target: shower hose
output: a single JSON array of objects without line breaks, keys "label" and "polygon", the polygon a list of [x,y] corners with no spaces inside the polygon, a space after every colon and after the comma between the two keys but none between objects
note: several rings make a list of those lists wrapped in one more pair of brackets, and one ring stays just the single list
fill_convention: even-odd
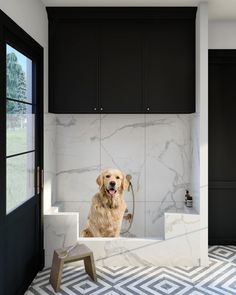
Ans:
[{"label": "shower hose", "polygon": [[133,187],[131,180],[132,176],[131,175],[127,175],[126,178],[129,183],[128,190],[129,191],[131,191],[133,204],[132,209],[132,213],[131,213],[132,215],[128,229],[122,232],[121,231],[121,235],[128,233],[132,226],[134,217],[135,207],[135,199]]}]

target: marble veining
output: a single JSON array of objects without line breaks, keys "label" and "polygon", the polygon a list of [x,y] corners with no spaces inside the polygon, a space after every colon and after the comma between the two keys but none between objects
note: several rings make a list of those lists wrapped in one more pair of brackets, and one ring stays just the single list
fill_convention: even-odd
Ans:
[{"label": "marble veining", "polygon": [[44,238],[45,260],[45,266],[51,266],[52,259],[54,250],[57,249],[67,247],[72,245],[77,242],[78,232],[78,227],[79,215],[76,213],[52,213],[44,215]]},{"label": "marble veining", "polygon": [[62,171],[57,172],[56,175],[58,176],[62,174],[80,174],[85,172],[96,171],[101,167],[98,165],[96,166],[86,167],[75,169],[73,169]]},{"label": "marble veining", "polygon": [[181,216],[180,214],[167,213],[164,217],[164,225],[167,230],[167,234],[165,240],[161,239],[152,239],[148,238],[144,239],[133,238],[129,239],[123,238],[119,238],[111,240],[95,238],[93,239],[86,239],[80,238],[79,242],[84,243],[93,250],[97,265],[107,266],[111,265],[118,266],[139,266],[143,265],[154,266],[160,265],[181,266],[197,266],[200,262],[200,258],[199,239],[201,230],[200,225],[200,219],[199,215],[193,215],[189,214],[185,216]]},{"label": "marble veining", "polygon": [[[142,237],[148,236],[155,237],[165,236],[163,222],[165,210],[183,208],[185,190],[191,188],[191,169],[195,166],[191,163],[193,156],[193,133],[192,129],[194,117],[190,114],[183,115],[169,114],[142,114],[132,115],[128,114],[76,115],[59,114],[55,116],[56,140],[54,147],[57,166],[55,170],[56,184],[56,202],[62,202],[65,211],[70,207],[70,211],[77,212],[82,209],[88,211],[92,196],[97,192],[98,188],[95,179],[102,169],[114,167],[132,175],[132,181],[136,203],[134,221],[129,236]],[[132,196],[127,191],[125,199],[130,212],[132,205]],[[85,225],[88,212],[83,212],[80,216],[80,227]]]}]

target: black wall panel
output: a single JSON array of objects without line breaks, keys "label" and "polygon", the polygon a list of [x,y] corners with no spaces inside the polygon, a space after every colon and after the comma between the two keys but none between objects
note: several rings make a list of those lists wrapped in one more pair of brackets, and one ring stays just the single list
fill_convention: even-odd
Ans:
[{"label": "black wall panel", "polygon": [[236,106],[236,50],[209,50],[209,244],[236,244],[236,216],[235,212],[236,204],[236,153],[236,138],[235,134],[236,130],[235,112]]}]

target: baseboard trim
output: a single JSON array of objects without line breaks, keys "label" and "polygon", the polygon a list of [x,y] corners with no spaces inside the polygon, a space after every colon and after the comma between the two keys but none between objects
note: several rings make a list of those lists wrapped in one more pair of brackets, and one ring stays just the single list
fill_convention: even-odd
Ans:
[{"label": "baseboard trim", "polygon": [[211,246],[216,245],[236,245],[236,237],[235,239],[233,238],[234,239],[230,238],[209,238],[208,244]]}]

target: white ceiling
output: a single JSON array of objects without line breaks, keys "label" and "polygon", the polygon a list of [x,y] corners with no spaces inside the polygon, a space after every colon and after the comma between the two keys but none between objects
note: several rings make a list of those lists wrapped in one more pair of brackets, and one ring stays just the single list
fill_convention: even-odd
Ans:
[{"label": "white ceiling", "polygon": [[[194,0],[40,0],[47,6],[196,6],[200,1]],[[236,0],[208,0],[209,8],[209,20],[228,20],[232,21],[232,20],[236,21]]]}]

